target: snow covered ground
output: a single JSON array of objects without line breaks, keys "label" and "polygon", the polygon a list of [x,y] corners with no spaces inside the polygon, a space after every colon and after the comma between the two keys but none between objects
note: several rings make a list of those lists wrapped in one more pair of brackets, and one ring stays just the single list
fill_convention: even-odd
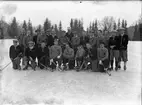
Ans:
[{"label": "snow covered ground", "polygon": [[[82,72],[69,71],[61,72],[57,71],[53,72],[42,70],[32,71],[34,70],[21,71],[13,70],[11,65],[9,66],[0,73],[1,83],[0,101],[1,101],[0,105],[6,103],[10,103],[15,105],[30,104],[36,104],[57,105],[140,105],[141,99],[141,77],[142,51],[142,42],[129,42],[128,51],[128,60],[129,58],[128,64],[127,71],[120,70],[119,72],[112,71],[112,76],[108,76],[108,75],[103,73],[89,72],[82,71]],[[1,68],[10,62],[8,55],[9,46],[12,44],[12,40],[0,40],[0,68]]]}]

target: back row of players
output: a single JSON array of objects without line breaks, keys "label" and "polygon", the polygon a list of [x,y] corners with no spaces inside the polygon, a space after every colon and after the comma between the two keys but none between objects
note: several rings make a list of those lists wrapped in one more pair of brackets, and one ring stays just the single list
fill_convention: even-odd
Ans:
[{"label": "back row of players", "polygon": [[[24,29],[23,32],[19,35],[18,40],[13,40],[13,44],[10,48],[9,54],[10,58],[12,61],[13,65],[13,69],[21,69],[20,62],[22,57],[23,61],[22,64],[26,66],[22,69],[24,70],[28,69],[29,66],[34,67],[32,66],[36,63],[36,57],[38,62],[38,67],[40,67],[40,69],[46,69],[44,68],[49,67],[53,70],[58,66],[60,69],[62,65],[64,70],[77,68],[77,70],[90,69],[93,71],[103,71],[109,68],[112,70],[114,69],[114,58],[115,60],[115,69],[116,71],[121,68],[121,61],[123,61],[124,65],[123,69],[126,70],[126,62],[128,61],[127,56],[128,35],[125,34],[125,29],[121,28],[118,31],[114,30],[110,33],[109,37],[104,35],[103,34],[101,30],[98,31],[96,36],[94,33],[89,33],[91,34],[87,35],[83,32],[81,36],[78,36],[77,33],[73,32],[69,29],[67,33],[63,30],[62,35],[63,36],[57,37],[54,31],[50,30],[49,29],[46,33],[42,31],[41,33],[39,30],[34,31],[37,33],[33,36],[32,36],[30,31],[28,31],[26,35]],[[103,70],[99,69],[99,64],[104,66]],[[35,63],[29,63],[30,61]]]}]

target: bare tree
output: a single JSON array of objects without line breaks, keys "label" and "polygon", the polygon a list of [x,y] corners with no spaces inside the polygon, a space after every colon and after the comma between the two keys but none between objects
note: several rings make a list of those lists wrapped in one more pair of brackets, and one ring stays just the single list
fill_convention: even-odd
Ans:
[{"label": "bare tree", "polygon": [[111,16],[107,16],[103,18],[100,25],[101,25],[101,27],[103,31],[108,31],[109,32],[113,30],[114,22],[115,24],[115,19]]}]

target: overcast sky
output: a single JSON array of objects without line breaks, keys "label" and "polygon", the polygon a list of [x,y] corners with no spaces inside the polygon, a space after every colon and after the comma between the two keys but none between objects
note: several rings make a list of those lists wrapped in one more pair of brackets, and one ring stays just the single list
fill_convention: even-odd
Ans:
[{"label": "overcast sky", "polygon": [[[51,21],[53,24],[56,23],[58,24],[61,19],[62,21],[63,27],[66,31],[66,29],[69,25],[69,22],[71,18],[82,18],[84,22],[84,27],[86,28],[89,24],[90,21],[92,21],[97,18],[99,20],[100,20],[105,16],[113,16],[116,18],[114,19],[122,18],[127,20],[128,24],[128,26],[132,24],[136,21],[137,21],[141,13],[141,5],[140,1],[128,1],[126,2],[122,1],[116,2],[118,1],[110,1],[100,2],[96,3],[92,1],[83,1],[82,3],[69,1],[44,1],[17,1],[7,2],[1,1],[0,4],[0,8],[1,10],[0,13],[4,15],[5,16],[5,20],[9,22],[12,18],[13,17],[15,16],[19,22],[23,22],[23,20],[27,20],[30,18],[33,24],[34,25],[43,24],[44,21],[47,16]],[[2,8],[4,9],[2,11],[1,7]],[[11,4],[11,8],[10,6]]]}]

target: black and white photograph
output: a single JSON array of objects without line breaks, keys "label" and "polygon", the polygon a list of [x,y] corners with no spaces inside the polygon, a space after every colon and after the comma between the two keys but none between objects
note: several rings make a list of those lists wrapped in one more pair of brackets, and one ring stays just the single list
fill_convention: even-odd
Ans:
[{"label": "black and white photograph", "polygon": [[139,0],[135,1],[130,1],[120,0],[116,1],[108,0],[94,0],[90,1],[84,0],[52,1],[48,0],[34,1],[2,1],[0,3],[0,105],[141,105],[142,85],[142,6],[142,1]]}]

